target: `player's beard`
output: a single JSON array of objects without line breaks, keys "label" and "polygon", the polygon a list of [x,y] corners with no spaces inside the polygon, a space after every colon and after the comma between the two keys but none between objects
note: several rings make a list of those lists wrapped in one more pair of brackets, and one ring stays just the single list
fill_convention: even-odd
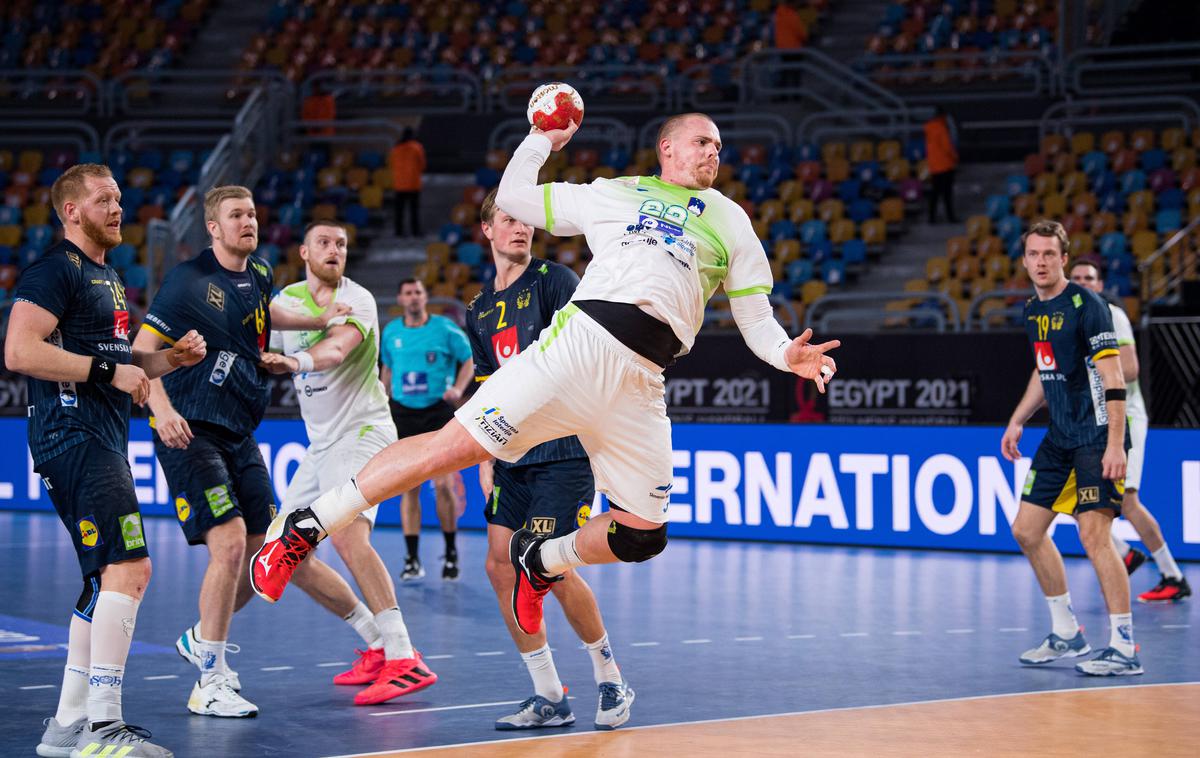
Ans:
[{"label": "player's beard", "polygon": [[714,168],[711,174],[705,173],[704,169],[708,164],[701,164],[696,167],[692,174],[693,182],[696,189],[705,190],[711,188],[716,176],[716,169]]},{"label": "player's beard", "polygon": [[111,230],[105,225],[96,223],[85,216],[81,216],[81,229],[86,237],[95,244],[105,250],[109,250],[122,243],[122,237],[120,230]]},{"label": "player's beard", "polygon": [[340,282],[344,271],[343,267],[334,265],[330,266],[324,266],[314,269],[313,274],[323,283],[328,286],[336,288]]}]

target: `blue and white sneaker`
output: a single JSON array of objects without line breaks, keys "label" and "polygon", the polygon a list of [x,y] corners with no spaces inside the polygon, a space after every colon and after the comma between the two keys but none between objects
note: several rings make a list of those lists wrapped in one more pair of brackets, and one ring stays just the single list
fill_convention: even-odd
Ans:
[{"label": "blue and white sneaker", "polygon": [[[176,650],[183,659],[193,664],[203,673],[202,661],[198,652],[197,626],[190,627],[179,637],[176,643]],[[225,673],[226,682],[235,691],[241,691],[240,679],[236,671],[227,665]],[[233,643],[226,643],[226,654],[241,652],[240,646]]]},{"label": "blue and white sneaker", "polygon": [[631,706],[635,697],[635,692],[625,681],[619,683],[607,682],[599,683],[599,703],[594,725],[597,730],[612,730],[623,724],[629,719]]},{"label": "blue and white sneaker", "polygon": [[1079,629],[1073,638],[1065,639],[1051,632],[1039,646],[1023,653],[1019,658],[1020,663],[1027,665],[1040,665],[1064,658],[1076,657],[1088,654],[1091,650],[1083,635],[1083,630]]},{"label": "blue and white sneaker", "polygon": [[1126,656],[1113,647],[1107,647],[1091,660],[1080,663],[1075,666],[1076,671],[1091,676],[1111,676],[1142,675],[1144,671],[1136,653],[1131,657]]},{"label": "blue and white sneaker", "polygon": [[553,702],[539,695],[535,695],[522,702],[516,712],[495,722],[495,730],[517,730],[566,726],[573,724],[575,720],[567,701],[565,687],[563,698],[557,702]]}]

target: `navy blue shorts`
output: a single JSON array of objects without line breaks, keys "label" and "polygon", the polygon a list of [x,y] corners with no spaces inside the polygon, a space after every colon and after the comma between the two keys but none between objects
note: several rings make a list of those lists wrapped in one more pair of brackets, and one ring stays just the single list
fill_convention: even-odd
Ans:
[{"label": "navy blue shorts", "polygon": [[1116,516],[1120,516],[1124,490],[1124,479],[1114,481],[1102,477],[1102,459],[1105,449],[1103,445],[1069,449],[1058,446],[1046,438],[1039,446],[1024,485],[1022,499],[1032,504],[1070,515],[1105,508],[1113,510]]},{"label": "navy blue shorts", "polygon": [[84,578],[96,573],[104,566],[123,561],[149,557],[133,480],[127,458],[104,447],[93,439],[73,446],[35,469],[41,476],[57,513],[71,536]]},{"label": "navy blue shorts", "polygon": [[185,450],[167,447],[155,432],[154,437],[155,450],[174,499],[177,517],[190,545],[204,544],[208,530],[237,517],[244,518],[248,535],[264,534],[276,512],[276,501],[267,468],[254,437],[235,439],[231,432],[216,429],[207,424],[189,422],[194,438]]},{"label": "navy blue shorts", "polygon": [[523,466],[511,466],[501,463],[494,464],[494,485],[492,495],[485,504],[485,518],[487,522],[515,530],[526,526],[540,536],[555,537],[569,534],[583,525],[589,519],[595,492],[595,484],[590,464],[586,457],[567,460],[540,463]]}]

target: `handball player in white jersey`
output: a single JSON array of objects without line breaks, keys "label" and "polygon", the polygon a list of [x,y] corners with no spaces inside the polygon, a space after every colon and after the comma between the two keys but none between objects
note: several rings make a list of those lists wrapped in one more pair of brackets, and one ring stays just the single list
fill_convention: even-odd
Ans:
[{"label": "handball player in white jersey", "polygon": [[437,474],[459,469],[492,457],[511,462],[540,442],[577,434],[591,461],[598,489],[606,494],[612,507],[569,535],[547,540],[522,529],[514,533],[509,550],[518,576],[513,596],[514,619],[524,631],[540,628],[543,596],[564,571],[580,565],[646,561],[665,549],[671,481],[671,433],[664,397],[663,368],[689,350],[701,326],[707,300],[723,285],[739,330],[754,354],[769,364],[815,382],[822,393],[837,364],[827,353],[841,343],[809,344],[810,330],[791,340],[774,317],[768,297],[773,285],[768,259],[745,211],[712,187],[719,166],[720,132],[709,116],[692,113],[670,118],[661,128],[656,142],[662,177],[599,178],[587,185],[535,183],[538,172],[551,152],[563,149],[579,127],[544,132],[534,129],[515,152],[501,179],[496,203],[517,219],[560,236],[584,235],[594,256],[571,300],[540,335],[539,342],[503,365],[441,430],[392,443],[349,480],[322,495],[310,507],[276,519],[250,570],[255,591],[270,602],[279,598],[295,568],[326,535],[339,531],[362,511]]}]

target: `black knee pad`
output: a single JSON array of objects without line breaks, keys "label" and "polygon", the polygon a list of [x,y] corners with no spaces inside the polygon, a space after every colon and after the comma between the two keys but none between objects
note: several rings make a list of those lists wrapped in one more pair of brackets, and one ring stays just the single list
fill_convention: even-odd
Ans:
[{"label": "black knee pad", "polygon": [[608,528],[608,545],[616,557],[623,562],[643,562],[659,554],[665,549],[667,542],[667,528],[665,524],[654,530],[645,530],[630,528],[614,520]]},{"label": "black knee pad", "polygon": [[83,581],[84,585],[83,589],[75,607],[75,613],[84,619],[90,622],[100,589],[99,573],[95,573],[85,576]]}]

